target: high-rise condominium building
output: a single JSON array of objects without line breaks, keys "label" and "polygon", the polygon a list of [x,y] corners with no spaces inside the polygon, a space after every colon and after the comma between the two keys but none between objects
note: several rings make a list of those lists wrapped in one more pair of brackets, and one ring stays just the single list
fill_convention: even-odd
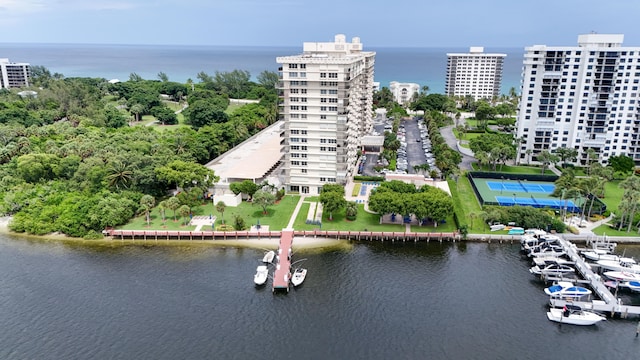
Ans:
[{"label": "high-rise condominium building", "polygon": [[304,42],[303,53],[299,55],[278,57],[276,62],[280,64],[280,116],[284,121],[284,148],[283,167],[288,191],[309,194],[318,194],[325,183],[345,183],[348,176],[355,174],[357,155],[362,137],[372,129],[372,101],[375,52],[364,52],[359,38],[353,38],[351,42],[346,42],[344,35],[335,35],[335,42]]},{"label": "high-rise condominium building", "polygon": [[29,86],[30,69],[30,65],[27,63],[12,63],[6,58],[0,58],[0,88],[13,88],[20,87]]},{"label": "high-rise condominium building", "polygon": [[495,53],[484,53],[484,47],[471,47],[469,53],[448,53],[445,93],[450,96],[473,96],[475,100],[484,99],[489,99],[499,95],[501,84],[504,58],[507,54]]},{"label": "high-rise condominium building", "polygon": [[614,34],[588,34],[578,36],[578,46],[551,46],[537,45],[525,48],[521,98],[517,124],[517,137],[522,140],[518,153],[520,161],[537,160],[537,155],[545,150],[551,152],[558,148],[575,148],[578,152],[577,163],[585,165],[588,161],[588,154],[595,152],[602,163],[606,163],[611,156],[624,155],[632,156],[636,162],[640,162],[640,145],[637,140],[640,127],[639,87],[640,83],[640,47],[622,47],[624,35]]}]

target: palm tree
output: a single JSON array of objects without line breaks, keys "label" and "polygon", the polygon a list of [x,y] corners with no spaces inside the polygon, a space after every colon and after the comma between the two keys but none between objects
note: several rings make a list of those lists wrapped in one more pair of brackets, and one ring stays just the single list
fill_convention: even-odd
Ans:
[{"label": "palm tree", "polygon": [[356,219],[357,215],[358,208],[356,203],[352,201],[348,202],[347,202],[345,211],[347,220],[351,220],[352,221]]},{"label": "palm tree", "polygon": [[216,211],[218,211],[221,215],[221,221],[223,225],[224,223],[224,212],[226,208],[226,204],[222,201],[219,201],[216,205]]},{"label": "palm tree", "polygon": [[190,208],[186,205],[182,205],[178,210],[178,211],[180,215],[184,220],[184,221],[183,225],[187,225],[187,221],[186,220],[189,216],[191,212]]},{"label": "palm tree", "polygon": [[150,226],[150,212],[153,207],[155,204],[155,200],[153,196],[149,195],[145,195],[141,198],[140,203],[141,207],[145,212],[146,220],[147,222],[147,226]]},{"label": "palm tree", "polygon": [[162,219],[163,227],[166,223],[166,210],[168,207],[167,200],[162,200],[158,205],[158,209],[160,213]]},{"label": "palm tree", "polygon": [[134,167],[128,163],[118,160],[109,162],[107,170],[108,172],[107,178],[109,186],[118,189],[125,189],[130,187],[133,182]]},{"label": "palm tree", "polygon": [[178,198],[174,196],[166,200],[167,206],[167,208],[172,210],[174,215],[174,222],[177,221],[176,215],[176,211],[180,206],[180,202]]},{"label": "palm tree", "polygon": [[619,183],[620,188],[624,189],[623,199],[628,200],[630,204],[627,232],[630,232],[633,221],[637,207],[638,203],[640,200],[640,177],[633,175]]}]

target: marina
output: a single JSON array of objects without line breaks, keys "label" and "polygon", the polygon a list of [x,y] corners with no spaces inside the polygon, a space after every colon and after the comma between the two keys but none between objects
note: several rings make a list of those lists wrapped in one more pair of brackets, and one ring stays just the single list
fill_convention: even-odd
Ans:
[{"label": "marina", "polygon": [[[605,313],[613,317],[626,318],[630,316],[640,316],[640,306],[630,305],[623,304],[621,299],[614,296],[606,284],[606,280],[600,275],[593,271],[593,266],[585,261],[585,260],[580,254],[578,247],[574,244],[561,237],[555,236],[553,241],[558,243],[562,248],[564,253],[573,264],[575,270],[582,278],[579,282],[590,287],[599,299],[588,301],[582,301],[572,296],[559,297],[551,296],[548,302],[552,308],[565,308],[568,306],[577,306],[582,309],[601,313]],[[560,282],[568,280],[562,274],[556,273],[539,275],[545,281],[556,281]]]}]

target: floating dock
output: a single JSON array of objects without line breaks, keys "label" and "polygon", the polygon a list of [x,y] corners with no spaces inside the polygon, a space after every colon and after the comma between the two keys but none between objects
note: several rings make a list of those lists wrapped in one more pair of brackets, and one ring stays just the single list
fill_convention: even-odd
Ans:
[{"label": "floating dock", "polygon": [[575,268],[585,280],[584,280],[593,290],[601,300],[585,301],[570,301],[559,299],[550,299],[550,305],[554,307],[562,307],[567,304],[578,305],[586,310],[591,310],[608,314],[612,316],[619,316],[626,319],[629,315],[640,316],[640,306],[627,305],[623,305],[620,299],[615,297],[604,283],[604,279],[593,271],[590,265],[581,257],[575,244],[568,241],[563,238],[559,240],[567,255],[575,264]]},{"label": "floating dock", "polygon": [[289,285],[291,277],[291,259],[290,261],[291,250],[294,234],[294,230],[282,230],[279,245],[277,252],[278,260],[274,274],[272,284],[273,282],[273,291],[285,290],[289,292]]}]

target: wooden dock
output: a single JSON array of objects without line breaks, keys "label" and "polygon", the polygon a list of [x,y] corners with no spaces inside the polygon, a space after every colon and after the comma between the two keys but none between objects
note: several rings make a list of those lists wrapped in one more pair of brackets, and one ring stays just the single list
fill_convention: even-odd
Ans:
[{"label": "wooden dock", "polygon": [[559,299],[550,299],[550,305],[554,307],[562,307],[567,304],[579,305],[584,309],[591,310],[608,314],[612,316],[618,316],[625,318],[631,315],[640,316],[640,306],[627,305],[623,305],[620,300],[615,297],[604,283],[604,279],[593,271],[591,267],[580,255],[576,245],[561,237],[560,242],[571,261],[575,262],[575,268],[598,296],[601,300],[585,301],[570,301]]},{"label": "wooden dock", "polygon": [[277,252],[278,260],[274,274],[272,284],[273,282],[273,291],[286,290],[288,293],[291,274],[291,258],[290,260],[292,241],[293,243],[294,231],[292,230],[282,230],[279,245]]}]

